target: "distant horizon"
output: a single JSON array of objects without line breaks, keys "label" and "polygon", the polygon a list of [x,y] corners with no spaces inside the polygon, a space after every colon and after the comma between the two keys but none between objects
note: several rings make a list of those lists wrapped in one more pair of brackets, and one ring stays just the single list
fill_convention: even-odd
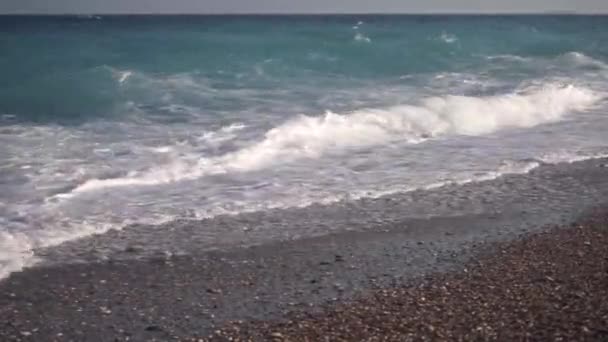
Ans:
[{"label": "distant horizon", "polygon": [[451,12],[59,12],[55,13],[29,12],[0,12],[0,16],[271,16],[304,16],[343,15],[360,15],[364,16],[379,15],[387,16],[428,15],[456,15],[465,16],[469,15],[492,16],[515,15],[554,15],[607,16],[608,12],[582,12],[566,10],[550,10],[546,11],[480,12],[459,12],[455,11]]},{"label": "distant horizon", "polygon": [[539,14],[608,15],[608,0],[507,0],[428,0],[424,1],[414,0],[378,0],[371,2],[364,0],[310,0],[306,1],[290,0],[175,0],[171,1],[161,0],[62,0],[2,0],[0,4],[0,13],[10,15],[88,15],[92,14],[103,15],[514,15]]}]

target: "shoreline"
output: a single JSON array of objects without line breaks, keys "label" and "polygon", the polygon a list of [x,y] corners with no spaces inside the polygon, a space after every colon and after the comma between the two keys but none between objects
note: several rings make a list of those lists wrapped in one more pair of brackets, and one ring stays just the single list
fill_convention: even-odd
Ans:
[{"label": "shoreline", "polygon": [[[0,339],[8,341],[137,341],[316,340],[327,335],[334,339],[367,340],[382,337],[392,341],[425,338],[438,340],[475,339],[507,340],[573,338],[598,342],[608,337],[608,221],[608,204],[589,212],[570,225],[548,227],[510,239],[470,245],[459,251],[443,251],[435,242],[420,240],[413,244],[428,254],[404,253],[395,255],[374,250],[364,257],[347,253],[358,249],[353,245],[364,240],[366,248],[378,242],[384,250],[395,237],[395,233],[380,233],[373,242],[373,236],[353,236],[351,241],[330,239],[326,244],[342,247],[323,254],[314,249],[317,241],[302,241],[294,251],[280,245],[240,250],[244,254],[210,253],[207,259],[185,257],[140,261],[66,265],[57,267],[32,269],[15,275],[0,285],[0,321],[4,322],[0,332]],[[407,270],[407,275],[389,266],[392,257]],[[304,255],[312,248],[312,255]]]},{"label": "shoreline", "polygon": [[[379,289],[395,289],[407,284],[421,284],[430,276],[456,274],[475,257],[497,248],[501,244],[517,243],[558,226],[565,227],[574,222],[590,221],[605,214],[608,202],[608,174],[604,158],[553,167],[540,168],[529,175],[507,176],[497,181],[499,186],[509,190],[491,204],[469,197],[456,203],[484,203],[485,211],[433,217],[408,217],[403,211],[427,208],[436,191],[455,191],[449,188],[426,193],[414,193],[395,198],[374,200],[364,204],[376,215],[384,213],[382,224],[368,226],[365,220],[358,223],[367,229],[330,231],[327,235],[281,240],[250,246],[238,246],[216,251],[205,250],[184,255],[154,255],[144,258],[112,258],[72,264],[46,264],[15,273],[0,282],[0,322],[5,322],[0,331],[0,340],[15,341],[105,341],[111,338],[120,341],[204,340],[230,322],[279,322],[293,314],[321,315],[330,307],[336,307]],[[81,246],[103,246],[105,242],[123,238],[122,233],[114,233],[62,246],[68,250],[91,252]],[[289,220],[295,217],[314,217],[315,213],[331,212],[332,206],[294,210],[277,219]],[[474,196],[494,187],[495,183],[464,185],[456,190]],[[344,224],[355,224],[357,216],[366,215],[349,211]],[[220,218],[220,228],[243,219],[238,218]],[[269,217],[255,214],[244,218],[263,223]],[[161,234],[166,226],[149,234]]]}]

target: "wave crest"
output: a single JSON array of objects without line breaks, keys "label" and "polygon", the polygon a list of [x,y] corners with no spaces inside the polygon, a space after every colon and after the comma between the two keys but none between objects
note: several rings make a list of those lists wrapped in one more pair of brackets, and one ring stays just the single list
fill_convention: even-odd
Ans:
[{"label": "wave crest", "polygon": [[431,138],[438,138],[445,135],[477,135],[488,134],[504,128],[524,128],[559,120],[568,113],[583,110],[601,97],[589,89],[571,85],[565,86],[550,85],[517,93],[485,97],[449,96],[428,98],[417,105],[406,105],[382,109],[365,109],[346,114],[327,113],[317,117],[302,115],[268,131],[262,141],[227,154],[211,158],[183,157],[163,166],[142,172],[133,173],[125,177],[109,179],[92,179],[77,187],[69,193],[58,197],[70,197],[76,193],[110,187],[155,185],[199,178],[206,175],[259,170],[276,164],[289,162],[304,158],[318,158],[330,151],[337,151],[353,148],[369,147],[392,142],[404,141],[410,143],[419,143]]},{"label": "wave crest", "polygon": [[590,67],[598,69],[608,70],[608,65],[602,62],[584,54],[579,52],[574,51],[572,52],[568,52],[560,57],[565,60],[578,66],[585,67]]}]

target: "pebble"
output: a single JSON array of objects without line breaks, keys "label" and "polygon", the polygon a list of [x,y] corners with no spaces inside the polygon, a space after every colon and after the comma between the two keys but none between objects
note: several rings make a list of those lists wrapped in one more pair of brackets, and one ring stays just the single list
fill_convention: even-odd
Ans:
[{"label": "pebble", "polygon": [[[287,323],[265,322],[246,323],[231,332],[226,331],[224,337],[231,337],[235,340],[266,340],[270,337],[283,340],[306,341],[340,340],[345,341],[380,340],[439,340],[443,341],[462,340],[556,340],[556,335],[563,341],[580,340],[582,333],[588,341],[608,341],[608,331],[603,329],[608,312],[608,286],[608,274],[599,260],[608,260],[608,248],[588,248],[585,254],[576,252],[580,244],[602,246],[608,245],[608,232],[604,224],[592,231],[588,226],[571,229],[558,228],[553,232],[528,236],[514,242],[498,244],[493,254],[483,255],[459,271],[424,278],[424,282],[403,287],[399,286],[369,292],[353,302],[344,303],[335,298],[338,304],[318,313],[304,312],[290,316]],[[539,279],[549,282],[550,286],[536,286]],[[341,283],[332,283],[337,290],[341,287]]]}]

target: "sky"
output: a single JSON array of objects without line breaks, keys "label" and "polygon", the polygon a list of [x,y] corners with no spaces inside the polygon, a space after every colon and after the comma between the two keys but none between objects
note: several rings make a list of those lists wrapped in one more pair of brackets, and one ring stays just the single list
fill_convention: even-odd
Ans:
[{"label": "sky", "polygon": [[0,13],[11,14],[38,13],[42,14],[125,13],[252,13],[439,13],[466,13],[545,12],[562,11],[597,14],[602,13],[608,14],[608,0],[0,0]]}]

